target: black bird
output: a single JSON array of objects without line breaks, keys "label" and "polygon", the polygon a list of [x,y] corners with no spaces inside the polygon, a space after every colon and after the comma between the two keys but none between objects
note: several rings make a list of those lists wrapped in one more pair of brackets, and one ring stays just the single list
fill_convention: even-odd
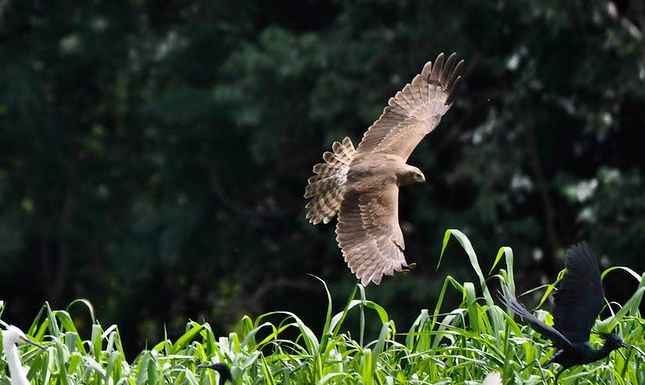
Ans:
[{"label": "black bird", "polygon": [[233,382],[232,376],[229,368],[226,364],[220,363],[214,363],[216,364],[208,365],[200,365],[200,367],[208,368],[217,371],[219,375],[219,379],[218,383],[219,385],[223,385],[228,381]]},{"label": "black bird", "polygon": [[602,307],[604,296],[598,264],[598,260],[586,243],[582,243],[572,247],[567,251],[566,266],[566,272],[555,295],[554,320],[554,327],[548,326],[533,315],[508,292],[501,298],[505,305],[526,322],[535,330],[552,341],[558,350],[546,365],[556,362],[563,367],[556,375],[555,381],[557,385],[558,378],[563,371],[573,366],[590,363],[606,357],[614,350],[625,346],[624,341],[617,335],[613,334],[597,333],[605,340],[603,346],[599,349],[592,348],[588,341],[591,329]]}]

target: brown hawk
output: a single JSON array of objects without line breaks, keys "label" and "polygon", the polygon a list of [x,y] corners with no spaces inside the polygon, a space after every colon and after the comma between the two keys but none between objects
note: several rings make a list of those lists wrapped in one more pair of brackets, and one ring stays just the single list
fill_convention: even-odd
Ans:
[{"label": "brown hawk", "polygon": [[418,143],[439,124],[441,118],[449,109],[452,103],[453,90],[460,77],[463,60],[458,62],[454,53],[446,59],[442,53],[434,61],[426,63],[421,72],[389,101],[380,117],[368,128],[356,150],[348,137],[332,144],[332,151],[323,153],[324,162],[313,166],[314,175],[309,178],[304,197],[310,201],[305,205],[307,219],[314,224],[327,223],[338,213],[336,238],[345,260],[351,270],[366,287],[371,281],[378,285],[384,275],[391,275],[407,266],[404,254],[405,246],[402,232],[398,220],[398,200],[399,186],[426,181],[424,174],[417,168],[405,163]]}]

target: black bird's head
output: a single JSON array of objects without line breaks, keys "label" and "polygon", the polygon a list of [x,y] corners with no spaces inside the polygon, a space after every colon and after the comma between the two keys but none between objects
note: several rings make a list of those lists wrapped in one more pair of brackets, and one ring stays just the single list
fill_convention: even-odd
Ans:
[{"label": "black bird's head", "polygon": [[609,351],[612,351],[622,347],[626,347],[625,343],[624,342],[621,337],[616,334],[612,333],[598,333],[605,341],[604,347]]},{"label": "black bird's head", "polygon": [[229,368],[226,364],[222,363],[216,363],[211,365],[205,364],[198,367],[206,368],[214,370],[218,373],[220,378],[219,381],[219,385],[224,385],[228,381],[233,382],[231,372]]}]

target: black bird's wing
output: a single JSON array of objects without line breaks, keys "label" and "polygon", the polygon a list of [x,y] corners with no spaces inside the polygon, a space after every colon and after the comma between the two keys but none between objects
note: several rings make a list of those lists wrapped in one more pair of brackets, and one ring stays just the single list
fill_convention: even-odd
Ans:
[{"label": "black bird's wing", "polygon": [[541,321],[527,310],[523,305],[519,303],[517,299],[509,293],[504,293],[500,298],[503,303],[514,313],[524,320],[526,322],[535,330],[552,341],[554,345],[561,349],[571,347],[572,345],[571,341],[559,331]]},{"label": "black bird's wing", "polygon": [[590,331],[602,307],[604,297],[597,257],[593,253],[587,244],[583,242],[570,248],[567,253],[566,266],[567,270],[555,295],[554,326],[566,336],[572,343],[583,343],[589,340]]}]

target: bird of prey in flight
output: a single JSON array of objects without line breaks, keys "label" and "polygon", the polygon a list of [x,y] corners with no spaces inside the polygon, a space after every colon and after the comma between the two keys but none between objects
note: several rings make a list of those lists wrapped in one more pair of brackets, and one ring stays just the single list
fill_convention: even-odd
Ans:
[{"label": "bird of prey in flight", "polygon": [[374,283],[378,285],[384,275],[392,275],[408,266],[404,255],[405,245],[398,217],[398,204],[399,186],[427,181],[424,175],[418,168],[406,163],[410,155],[423,138],[435,128],[452,104],[454,88],[460,78],[463,61],[458,61],[454,53],[447,58],[441,53],[434,62],[427,62],[420,73],[388,102],[381,115],[368,129],[356,149],[348,137],[339,142],[333,142],[332,151],[323,153],[323,161],[313,167],[313,176],[309,178],[304,197],[309,200],[305,207],[307,219],[313,224],[328,223],[337,213],[336,239],[348,266],[364,286]]}]

